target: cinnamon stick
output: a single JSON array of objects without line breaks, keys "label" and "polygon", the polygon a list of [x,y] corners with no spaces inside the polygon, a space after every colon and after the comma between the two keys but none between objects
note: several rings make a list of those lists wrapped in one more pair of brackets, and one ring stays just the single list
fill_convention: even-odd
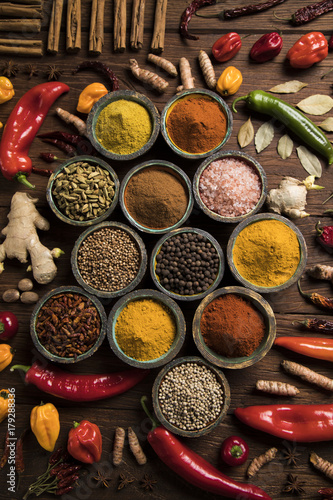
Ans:
[{"label": "cinnamon stick", "polygon": [[25,4],[37,6],[42,6],[42,0],[11,0],[11,3],[14,4]]},{"label": "cinnamon stick", "polygon": [[126,47],[126,0],[115,0],[114,5],[114,52],[121,52],[125,51]]},{"label": "cinnamon stick", "polygon": [[11,55],[33,57],[41,57],[43,54],[43,46],[41,40],[33,40],[21,39],[23,40],[15,39],[0,39],[0,54],[7,55]]},{"label": "cinnamon stick", "polygon": [[49,28],[47,50],[55,55],[59,49],[59,43],[61,23],[63,7],[63,0],[53,0],[52,9]]},{"label": "cinnamon stick", "polygon": [[132,13],[131,31],[130,36],[130,45],[133,50],[138,50],[143,47],[144,25],[144,20],[145,0],[133,0]]},{"label": "cinnamon stick", "polygon": [[154,23],[154,27],[152,39],[151,44],[151,51],[155,53],[161,53],[164,49],[165,30],[166,22],[167,0],[156,0],[155,14]]},{"label": "cinnamon stick", "polygon": [[31,5],[27,5],[23,6],[10,3],[2,3],[0,6],[0,17],[10,17],[19,18],[24,17],[22,18],[41,19],[42,15],[41,9],[37,6]]},{"label": "cinnamon stick", "polygon": [[29,33],[39,33],[41,30],[41,19],[0,19],[0,32],[21,32],[29,29]]},{"label": "cinnamon stick", "polygon": [[92,54],[98,55],[102,53],[102,48],[104,44],[104,16],[105,0],[93,0],[92,4],[91,17],[90,29],[89,40],[89,52]]},{"label": "cinnamon stick", "polygon": [[67,7],[67,14],[66,37],[66,50],[69,52],[78,52],[81,48],[81,0],[68,0]]}]

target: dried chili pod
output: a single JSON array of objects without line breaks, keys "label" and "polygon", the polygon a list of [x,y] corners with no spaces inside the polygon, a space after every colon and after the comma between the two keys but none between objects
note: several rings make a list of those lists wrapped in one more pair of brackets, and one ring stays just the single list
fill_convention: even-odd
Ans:
[{"label": "dried chili pod", "polygon": [[333,0],[323,0],[321,1],[301,8],[295,11],[289,20],[293,26],[297,26],[302,25],[328,12],[333,10]]},{"label": "dried chili pod", "polygon": [[332,253],[333,253],[333,225],[326,226],[322,227],[320,227],[320,221],[318,221],[315,227],[317,232],[317,236],[316,240],[327,252]]},{"label": "dried chili pod", "polygon": [[216,0],[193,0],[190,4],[184,11],[181,16],[180,27],[180,32],[181,36],[187,39],[194,40],[198,40],[199,38],[198,36],[190,34],[188,30],[189,23],[192,17],[201,7],[205,6],[214,5],[216,4]]},{"label": "dried chili pod", "polygon": [[298,287],[299,291],[302,296],[303,297],[309,300],[314,304],[327,310],[333,310],[333,299],[325,297],[315,292],[308,294],[302,291],[299,281],[298,282]]},{"label": "dried chili pod", "polygon": [[66,132],[58,131],[47,132],[47,133],[40,134],[36,137],[43,139],[57,139],[61,141],[65,142],[74,146],[76,146],[77,152],[81,154],[96,155],[96,150],[87,139],[82,136],[78,134],[71,134]]},{"label": "dried chili pod", "polygon": [[118,79],[113,71],[105,64],[101,61],[83,61],[73,70],[73,74],[75,74],[79,71],[86,69],[91,69],[103,74],[109,81],[111,85],[111,91],[119,90],[119,83]]},{"label": "dried chili pod", "polygon": [[67,154],[71,157],[76,155],[76,148],[69,144],[65,142],[58,139],[45,138],[41,140],[46,143],[49,143],[55,146],[59,149]]},{"label": "dried chili pod", "polygon": [[47,152],[41,152],[39,156],[41,156],[39,157],[45,161],[45,162],[50,163],[54,162],[55,161],[61,161],[63,160],[55,155],[55,154]]},{"label": "dried chili pod", "polygon": [[64,495],[68,493],[74,489],[74,486],[67,486],[69,487],[57,489],[54,494],[57,496],[60,496]]},{"label": "dried chili pod", "polygon": [[71,465],[65,464],[68,465],[57,472],[59,473],[56,473],[58,480],[64,479],[69,476],[73,474],[81,469],[82,465],[78,464],[79,465]]},{"label": "dried chili pod", "polygon": [[5,437],[4,445],[4,449],[0,460],[0,471],[5,466],[8,460],[10,450],[9,446],[10,442],[10,439],[9,430],[7,430]]},{"label": "dried chili pod", "polygon": [[54,451],[51,455],[49,459],[49,464],[54,465],[61,459],[64,453],[64,448],[62,447],[60,447]]},{"label": "dried chili pod", "polygon": [[255,42],[250,51],[250,57],[253,61],[261,63],[266,62],[272,59],[278,55],[281,51],[283,46],[283,41],[281,35],[277,32],[271,32],[262,36]]},{"label": "dried chili pod", "polygon": [[264,2],[257,4],[243,6],[239,7],[235,7],[231,9],[224,10],[216,14],[209,15],[205,15],[200,13],[195,14],[200,17],[213,18],[219,18],[225,20],[233,19],[234,18],[250,15],[264,11],[276,5],[283,3],[286,0],[268,0]]},{"label": "dried chili pod", "polygon": [[326,488],[321,488],[318,490],[318,494],[320,494],[324,500],[333,500],[333,488],[328,488],[328,487]]},{"label": "dried chili pod", "polygon": [[72,485],[79,477],[79,475],[77,474],[73,474],[71,475],[66,477],[58,481],[57,485],[59,489],[64,488],[65,488]]},{"label": "dried chili pod", "polygon": [[39,168],[32,166],[31,172],[41,176],[50,177],[52,175],[53,171],[49,169],[41,168]]},{"label": "dried chili pod", "polygon": [[322,319],[315,318],[311,319],[307,319],[299,322],[305,329],[320,332],[326,333],[330,333],[330,335],[333,331],[333,321],[326,320]]},{"label": "dried chili pod", "polygon": [[23,443],[26,436],[26,435],[30,429],[26,428],[21,434],[19,438],[16,443],[15,462],[16,473],[20,473],[24,472],[25,468],[23,454]]}]

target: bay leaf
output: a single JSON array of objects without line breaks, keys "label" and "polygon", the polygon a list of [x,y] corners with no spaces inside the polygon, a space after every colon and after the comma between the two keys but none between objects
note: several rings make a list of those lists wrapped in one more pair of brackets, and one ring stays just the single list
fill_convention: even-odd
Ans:
[{"label": "bay leaf", "polygon": [[306,113],[313,115],[322,115],[328,112],[332,109],[333,105],[333,100],[330,96],[321,94],[316,94],[300,101],[297,105],[297,107]]},{"label": "bay leaf", "polygon": [[322,167],[320,162],[317,156],[315,155],[304,146],[300,146],[296,148],[299,159],[304,169],[311,175],[313,175],[318,178],[322,176]]},{"label": "bay leaf", "polygon": [[274,127],[272,122],[270,121],[269,121],[262,124],[257,131],[255,135],[255,145],[257,153],[259,153],[267,147],[271,142],[274,136]]},{"label": "bay leaf", "polygon": [[333,132],[333,117],[330,117],[326,119],[321,123],[319,124],[319,128],[320,127],[324,130],[328,132]]},{"label": "bay leaf", "polygon": [[287,133],[280,138],[278,143],[277,150],[282,159],[286,159],[287,158],[291,155],[293,148],[293,142]]},{"label": "bay leaf", "polygon": [[297,80],[292,80],[281,84],[277,85],[268,90],[270,91],[268,92],[279,93],[295,93],[297,92],[308,85],[307,83],[304,83]]},{"label": "bay leaf", "polygon": [[237,136],[238,142],[241,148],[245,147],[251,143],[254,137],[254,129],[250,117],[240,128]]}]

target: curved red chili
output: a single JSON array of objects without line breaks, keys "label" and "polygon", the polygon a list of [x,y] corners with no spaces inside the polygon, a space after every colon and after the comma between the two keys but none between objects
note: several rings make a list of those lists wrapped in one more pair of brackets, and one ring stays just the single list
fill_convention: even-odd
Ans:
[{"label": "curved red chili", "polygon": [[325,360],[329,361],[333,361],[333,339],[313,337],[298,337],[282,336],[275,339],[274,345],[281,346],[290,350],[313,358]]},{"label": "curved red chili", "polygon": [[280,438],[291,441],[310,442],[328,441],[333,439],[333,404],[297,405],[276,404],[274,405],[261,405],[235,409],[234,413],[239,420],[248,425],[258,430],[266,432]]},{"label": "curved red chili", "polygon": [[153,422],[153,428],[148,434],[147,438],[151,446],[162,461],[172,470],[181,477],[193,485],[206,491],[214,494],[236,499],[243,498],[249,500],[271,500],[270,496],[257,486],[238,482],[232,479],[215,468],[207,461],[178,440],[172,433],[162,426],[158,426],[147,410],[145,403],[146,398],[144,396],[141,401],[143,407]]},{"label": "curved red chili", "polygon": [[1,171],[4,177],[9,180],[15,179],[29,187],[33,187],[26,177],[31,173],[32,162],[28,154],[31,144],[46,116],[50,107],[61,94],[69,91],[69,87],[65,84],[60,82],[46,82],[38,85],[30,89],[22,96],[13,109],[6,123],[2,136],[0,144],[0,165]]},{"label": "curved red chili", "polygon": [[199,38],[198,36],[190,34],[188,30],[189,23],[194,13],[199,9],[204,6],[214,5],[216,2],[216,0],[193,0],[190,4],[184,11],[181,16],[180,27],[180,33],[183,38],[194,40],[198,40]]},{"label": "curved red chili", "polygon": [[35,361],[32,366],[15,365],[11,367],[11,371],[18,369],[25,371],[25,382],[33,384],[41,390],[58,397],[73,401],[93,401],[108,398],[122,393],[128,390],[145,378],[148,374],[149,370],[138,369],[134,368],[120,372],[101,374],[77,374],[66,372],[50,364],[45,365],[38,361]]}]

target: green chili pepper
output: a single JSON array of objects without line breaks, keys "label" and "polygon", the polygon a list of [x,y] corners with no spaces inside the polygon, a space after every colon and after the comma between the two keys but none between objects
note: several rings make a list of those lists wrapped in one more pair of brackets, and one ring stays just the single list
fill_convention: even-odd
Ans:
[{"label": "green chili pepper", "polygon": [[238,101],[244,100],[250,109],[262,113],[270,115],[280,121],[310,147],[321,154],[327,159],[329,164],[333,164],[333,147],[323,132],[309,119],[302,113],[295,108],[284,101],[260,90],[255,90],[244,96],[239,97],[234,100],[232,104],[233,111],[236,112],[235,105]]}]

